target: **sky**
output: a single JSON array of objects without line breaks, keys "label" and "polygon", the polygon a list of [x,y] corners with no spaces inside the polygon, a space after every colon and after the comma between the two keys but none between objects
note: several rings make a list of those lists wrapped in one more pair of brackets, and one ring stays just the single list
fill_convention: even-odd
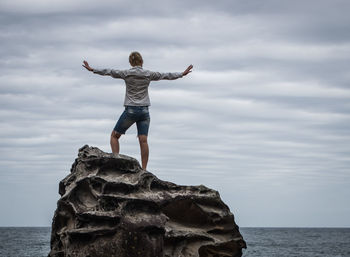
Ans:
[{"label": "sky", "polygon": [[[193,64],[193,72],[178,80],[152,82],[149,89],[151,122],[149,136],[150,158],[147,169],[161,179],[184,185],[205,185],[216,190],[235,216],[236,223],[243,227],[350,227],[350,50],[350,2],[346,0],[262,0],[182,1],[138,0],[132,1],[0,0],[0,201],[0,226],[50,226],[59,196],[58,183],[68,174],[80,147],[86,144],[110,153],[109,136],[122,111],[125,91],[124,81],[90,73],[82,67],[82,61],[86,59],[93,68],[129,69],[128,57],[131,51],[138,51],[143,55],[145,69],[164,72],[183,72],[188,65]],[[120,139],[121,153],[141,160],[135,125]]]}]

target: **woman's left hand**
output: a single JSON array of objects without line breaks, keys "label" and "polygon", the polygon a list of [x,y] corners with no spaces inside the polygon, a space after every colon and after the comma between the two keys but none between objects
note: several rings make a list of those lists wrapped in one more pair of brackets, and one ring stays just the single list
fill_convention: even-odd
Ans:
[{"label": "woman's left hand", "polygon": [[90,67],[87,61],[83,60],[85,61],[83,61],[84,65],[82,65],[83,67],[90,71],[93,71],[93,68]]}]

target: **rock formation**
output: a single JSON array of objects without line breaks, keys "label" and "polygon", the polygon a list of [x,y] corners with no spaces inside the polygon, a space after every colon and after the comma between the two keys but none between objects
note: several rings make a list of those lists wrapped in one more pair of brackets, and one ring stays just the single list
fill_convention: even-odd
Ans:
[{"label": "rock formation", "polygon": [[220,257],[237,257],[242,255],[242,250],[246,245],[234,221],[234,217],[227,205],[222,202],[218,192],[202,185],[198,186],[182,186],[161,180],[151,173],[143,170],[135,159],[124,155],[117,156],[103,152],[97,148],[85,146],[79,150],[78,157],[72,166],[70,174],[59,183],[59,193],[61,197],[58,201],[52,224],[51,247],[49,257]]}]

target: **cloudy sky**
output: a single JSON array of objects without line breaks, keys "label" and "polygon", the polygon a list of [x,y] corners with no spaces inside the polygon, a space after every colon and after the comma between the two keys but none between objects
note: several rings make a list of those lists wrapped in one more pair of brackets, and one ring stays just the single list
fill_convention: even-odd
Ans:
[{"label": "cloudy sky", "polygon": [[[0,226],[50,226],[58,198],[58,182],[67,175],[80,147],[87,144],[109,152],[109,135],[123,109],[125,87],[123,81],[89,73],[81,65],[85,58],[93,68],[129,69],[128,56],[131,51],[140,51],[144,58],[144,68],[157,71],[182,71],[190,64],[194,65],[193,73],[179,80],[153,82],[150,87],[151,107],[151,124],[149,137],[150,153],[149,170],[161,179],[187,185],[203,184],[219,191],[222,198],[229,206],[239,226],[350,226],[350,17],[350,2],[346,0],[321,0],[285,1],[281,0],[165,1],[155,0],[137,1],[0,0],[0,74],[1,78],[0,87]],[[121,153],[140,159],[136,131],[133,126],[121,140]]]}]

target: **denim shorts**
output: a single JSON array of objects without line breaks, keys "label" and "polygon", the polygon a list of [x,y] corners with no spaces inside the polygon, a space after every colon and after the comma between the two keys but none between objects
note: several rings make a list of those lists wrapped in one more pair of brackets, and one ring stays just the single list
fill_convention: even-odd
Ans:
[{"label": "denim shorts", "polygon": [[138,135],[148,135],[149,126],[150,122],[150,117],[149,113],[148,106],[126,106],[124,111],[117,122],[113,130],[120,134],[125,134],[125,133],[130,126],[136,122],[138,133]]}]

